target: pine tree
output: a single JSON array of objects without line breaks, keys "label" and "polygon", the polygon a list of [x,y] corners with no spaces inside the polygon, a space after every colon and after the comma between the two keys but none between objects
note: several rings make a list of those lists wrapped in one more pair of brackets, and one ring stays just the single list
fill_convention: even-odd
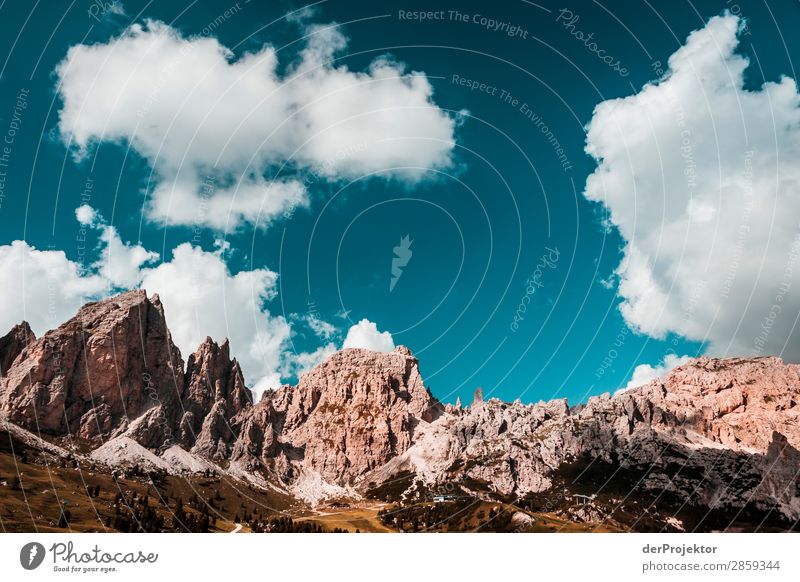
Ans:
[{"label": "pine tree", "polygon": [[69,521],[71,517],[70,511],[62,508],[57,526],[59,528],[66,529],[69,525]]}]

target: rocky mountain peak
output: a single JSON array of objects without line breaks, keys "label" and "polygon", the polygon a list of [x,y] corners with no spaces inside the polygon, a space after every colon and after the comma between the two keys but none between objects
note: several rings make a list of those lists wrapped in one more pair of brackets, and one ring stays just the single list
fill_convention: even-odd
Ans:
[{"label": "rocky mountain peak", "polygon": [[411,350],[407,347],[403,345],[399,345],[392,351],[399,354],[410,357],[413,357]]},{"label": "rocky mountain peak", "polygon": [[0,408],[15,424],[53,434],[70,434],[84,438],[94,438],[122,428],[150,408],[161,407],[168,424],[178,412],[183,391],[183,362],[179,351],[172,341],[161,303],[147,299],[145,291],[132,291],[105,300],[85,304],[73,318],[28,345],[25,358],[17,358],[6,374],[0,402]]},{"label": "rocky mountain peak", "polygon": [[335,406],[349,403],[360,404],[370,404],[381,407],[401,406],[414,415],[430,421],[441,406],[426,388],[420,374],[418,361],[407,348],[401,346],[390,352],[384,353],[363,349],[350,348],[339,351],[302,377],[296,389],[303,396],[319,403]]},{"label": "rocky mountain peak", "polygon": [[[283,445],[275,448],[276,462],[285,478],[295,479],[305,475],[317,475],[329,483],[347,485],[409,448],[419,425],[432,422],[442,414],[444,408],[425,387],[418,366],[418,362],[407,348],[401,347],[385,354],[363,349],[345,349],[336,353],[303,376],[296,387],[284,387],[260,402],[253,412],[268,408],[270,413],[263,415],[274,419],[273,432],[280,434]],[[262,439],[265,431],[249,429],[242,434],[245,442],[236,444],[236,451],[262,451],[257,442],[247,442],[254,435]]]}]

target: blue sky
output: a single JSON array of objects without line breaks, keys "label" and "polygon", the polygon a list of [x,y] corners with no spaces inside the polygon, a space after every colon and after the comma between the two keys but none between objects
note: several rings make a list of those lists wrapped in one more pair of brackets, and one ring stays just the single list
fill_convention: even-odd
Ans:
[{"label": "blue sky", "polygon": [[[525,402],[567,396],[573,403],[629,384],[638,365],[674,365],[681,356],[777,354],[796,362],[797,294],[791,292],[797,196],[792,160],[797,154],[795,79],[799,6],[789,2],[628,2],[387,3],[377,5],[333,0],[310,7],[284,2],[0,3],[0,131],[10,142],[1,168],[0,267],[5,304],[0,321],[7,328],[26,317],[38,333],[65,320],[82,301],[142,285],[165,300],[168,318],[185,358],[204,335],[229,336],[250,383],[263,388],[296,375],[340,346],[407,346],[420,358],[423,377],[439,399],[468,401],[478,385],[486,395]],[[646,379],[656,371],[640,367],[638,379]]]}]

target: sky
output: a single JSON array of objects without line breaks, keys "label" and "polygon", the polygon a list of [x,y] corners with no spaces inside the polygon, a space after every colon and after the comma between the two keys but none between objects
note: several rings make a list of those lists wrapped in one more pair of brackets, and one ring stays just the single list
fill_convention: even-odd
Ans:
[{"label": "sky", "polygon": [[644,383],[695,356],[777,356],[800,362],[800,295],[795,271],[800,255],[800,103],[792,54],[799,54],[800,3],[759,1],[633,2],[588,1],[388,2],[323,1],[312,4],[264,1],[78,1],[0,2],[0,334],[25,318],[39,335],[69,319],[84,302],[140,287],[161,297],[174,338],[185,359],[207,335],[229,341],[250,385],[257,393],[290,382],[340,348],[359,347],[387,351],[404,344],[417,356],[428,388],[444,402],[469,401],[479,385],[485,396],[528,402],[564,397],[577,404],[594,395]]}]

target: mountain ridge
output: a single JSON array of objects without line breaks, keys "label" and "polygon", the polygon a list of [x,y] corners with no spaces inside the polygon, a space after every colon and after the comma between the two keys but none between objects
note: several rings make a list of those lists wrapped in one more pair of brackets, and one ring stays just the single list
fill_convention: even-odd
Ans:
[{"label": "mountain ridge", "polygon": [[[590,398],[587,404],[571,408],[565,399],[527,405],[477,397],[470,407],[443,405],[425,387],[416,357],[403,345],[386,354],[358,349],[341,350],[300,378],[296,386],[283,385],[254,403],[227,340],[220,344],[207,337],[185,363],[172,341],[159,296],[135,291],[83,306],[75,317],[37,339],[19,325],[5,337],[25,339],[0,343],[0,362],[13,357],[6,374],[0,376],[0,414],[4,420],[47,439],[81,440],[89,450],[89,457],[113,467],[145,467],[153,471],[189,472],[211,466],[254,487],[282,491],[309,505],[336,499],[360,499],[376,495],[383,485],[410,476],[400,499],[410,498],[423,489],[450,487],[484,498],[530,500],[579,483],[585,474],[607,467],[610,475],[642,475],[629,486],[638,492],[685,500],[693,506],[778,516],[788,523],[800,519],[800,367],[775,358],[697,359],[642,387]],[[584,467],[570,485],[565,475],[577,466]],[[599,519],[591,511],[579,519]],[[598,484],[593,495],[602,493],[606,485]]]}]

